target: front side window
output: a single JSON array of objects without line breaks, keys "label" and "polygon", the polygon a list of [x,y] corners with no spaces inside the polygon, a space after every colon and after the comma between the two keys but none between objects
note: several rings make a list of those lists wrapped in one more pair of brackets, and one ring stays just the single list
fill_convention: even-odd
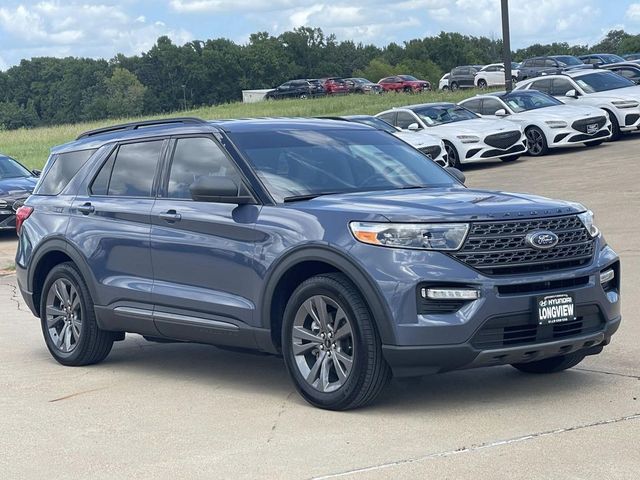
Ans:
[{"label": "front side window", "polygon": [[200,178],[208,176],[221,176],[231,178],[237,185],[241,185],[241,177],[235,166],[231,162],[219,146],[211,138],[202,137],[198,138],[188,138],[178,139],[175,146],[172,160],[167,188],[167,197],[177,199],[191,199],[190,186]]},{"label": "front side window", "polygon": [[103,165],[93,182],[90,190],[93,195],[104,195],[126,197],[153,197],[153,184],[163,144],[163,140],[153,141],[120,145]]},{"label": "front side window", "polygon": [[96,150],[91,149],[80,151],[57,154],[51,160],[51,165],[48,165],[39,183],[35,193],[41,195],[59,195],[63,190]]},{"label": "front side window", "polygon": [[619,75],[609,71],[605,72],[600,71],[583,75],[575,79],[576,83],[587,93],[593,93],[635,86],[635,83]]},{"label": "front side window", "polygon": [[263,183],[277,201],[295,200],[300,196],[401,189],[456,185],[455,181],[442,169],[432,162],[426,161],[424,155],[398,139],[381,131],[370,129],[363,130],[326,128],[319,130],[287,129],[265,132],[238,132],[229,134],[235,144],[247,159]]},{"label": "front side window", "polygon": [[427,126],[434,126],[462,121],[474,119],[479,117],[474,113],[461,106],[455,105],[435,105],[432,106],[417,108],[414,111],[422,120]]}]

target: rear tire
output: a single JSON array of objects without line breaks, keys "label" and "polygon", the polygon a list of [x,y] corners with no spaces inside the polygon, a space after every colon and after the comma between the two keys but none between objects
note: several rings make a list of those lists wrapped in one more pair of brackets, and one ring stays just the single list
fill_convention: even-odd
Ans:
[{"label": "rear tire", "polygon": [[315,276],[303,282],[294,292],[288,302],[283,316],[282,347],[285,364],[297,390],[304,399],[316,407],[332,410],[346,410],[360,407],[374,400],[380,393],[391,377],[391,371],[382,354],[381,342],[371,314],[361,294],[344,274],[333,273]]},{"label": "rear tire", "polygon": [[451,83],[450,87],[452,91],[457,91],[459,87],[457,83],[456,82],[452,82],[454,83]]},{"label": "rear tire", "polygon": [[477,86],[481,89],[485,89],[487,88],[487,84],[486,80],[482,79],[480,79]]},{"label": "rear tire", "polygon": [[579,364],[586,356],[583,352],[578,351],[566,355],[554,357],[542,360],[525,363],[516,364],[512,364],[513,367],[525,373],[540,374],[544,374],[555,373],[569,369]]},{"label": "rear tire", "polygon": [[68,262],[58,265],[52,269],[44,282],[40,304],[41,325],[46,345],[54,359],[65,366],[80,366],[98,363],[105,359],[110,352],[117,333],[102,330],[98,327],[95,314],[93,301],[85,281],[73,263]]}]

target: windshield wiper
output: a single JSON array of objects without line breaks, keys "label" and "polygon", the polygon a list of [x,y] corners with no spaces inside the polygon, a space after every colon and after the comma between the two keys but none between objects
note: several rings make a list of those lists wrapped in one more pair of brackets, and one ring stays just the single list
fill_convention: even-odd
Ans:
[{"label": "windshield wiper", "polygon": [[320,192],[316,193],[306,194],[301,195],[297,195],[284,197],[283,202],[288,203],[286,202],[291,202],[309,200],[316,198],[320,196],[331,195],[335,194],[346,193],[347,192]]}]

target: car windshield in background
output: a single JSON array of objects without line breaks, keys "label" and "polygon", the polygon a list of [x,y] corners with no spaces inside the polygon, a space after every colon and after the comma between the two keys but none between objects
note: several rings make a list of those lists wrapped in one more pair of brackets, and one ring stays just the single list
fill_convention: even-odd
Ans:
[{"label": "car windshield in background", "polygon": [[410,75],[399,75],[400,78],[407,81],[415,81],[419,80],[417,78]]},{"label": "car windshield in background", "polygon": [[579,65],[583,65],[584,63],[579,59],[575,57],[571,56],[556,56],[558,57],[554,57],[557,61],[567,66]]},{"label": "car windshield in background", "polygon": [[412,110],[429,126],[433,126],[468,120],[479,118],[476,114],[463,107],[455,105],[447,105],[445,106],[431,106],[414,109]]},{"label": "car windshield in background", "polygon": [[587,93],[592,93],[618,89],[637,85],[635,83],[619,75],[612,72],[596,72],[580,76],[575,79],[576,83]]},{"label": "car windshield in background", "polygon": [[295,201],[327,194],[444,186],[451,186],[456,184],[452,177],[434,163],[427,160],[421,153],[394,137],[377,130],[330,129],[312,130],[292,129],[258,132],[230,133],[231,138],[252,165],[256,172],[276,201]]},{"label": "car windshield in background", "polygon": [[600,56],[604,59],[605,62],[610,63],[616,63],[623,62],[626,60],[625,59],[619,56],[610,54],[608,55],[604,55]]},{"label": "car windshield in background", "polygon": [[366,84],[371,83],[373,83],[364,78],[352,78],[351,80],[356,83],[362,84]]},{"label": "car windshield in background", "polygon": [[0,179],[27,177],[33,176],[31,172],[30,172],[16,161],[8,157],[0,157]]},{"label": "car windshield in background", "polygon": [[361,117],[355,116],[353,117],[344,117],[352,121],[363,124],[368,125],[391,134],[396,133],[398,130],[390,124],[383,120],[379,118],[375,117]]},{"label": "car windshield in background", "polygon": [[524,91],[515,91],[501,97],[502,99],[515,113],[554,106],[563,105],[563,103],[555,98],[540,92]]}]

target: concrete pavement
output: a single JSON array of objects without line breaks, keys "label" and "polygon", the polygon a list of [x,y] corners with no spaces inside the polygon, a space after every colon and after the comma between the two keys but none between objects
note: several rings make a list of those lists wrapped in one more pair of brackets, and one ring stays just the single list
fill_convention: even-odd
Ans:
[{"label": "concrete pavement", "polygon": [[640,329],[636,313],[640,308],[637,286],[640,280],[639,162],[640,135],[596,148],[565,151],[539,159],[527,158],[509,165],[491,163],[467,169],[468,186],[530,192],[579,201],[596,211],[597,223],[623,259],[623,323],[612,344],[571,371],[551,376],[528,376],[508,367],[463,371],[425,378],[415,383],[393,382],[376,404],[364,409],[339,414],[311,408],[294,392],[279,358],[228,352],[207,346],[150,343],[130,334],[101,365],[81,368],[62,367],[51,359],[42,340],[38,321],[26,310],[15,290],[14,276],[0,277],[0,478],[139,478],[267,478],[280,479],[321,478],[555,479],[637,479],[640,466]]}]

